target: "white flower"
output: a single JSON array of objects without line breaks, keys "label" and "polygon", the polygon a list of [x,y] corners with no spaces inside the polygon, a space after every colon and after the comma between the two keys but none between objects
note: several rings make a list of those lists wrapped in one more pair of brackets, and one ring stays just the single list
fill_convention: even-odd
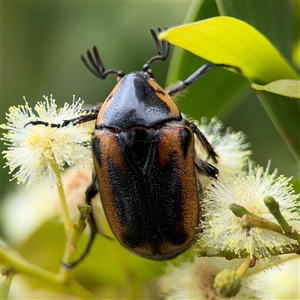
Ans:
[{"label": "white flower", "polygon": [[[243,132],[234,132],[231,128],[227,128],[224,133],[222,131],[223,127],[223,123],[215,117],[211,119],[210,123],[208,123],[206,118],[202,118],[200,124],[197,120],[195,124],[205,136],[210,143],[213,147],[215,151],[218,155],[218,163],[214,163],[212,159],[209,159],[208,162],[215,166],[219,170],[219,174],[218,178],[221,178],[231,174],[240,172],[246,165],[252,152],[249,149],[250,144],[245,142],[246,138]],[[204,149],[200,142],[196,139],[195,149],[199,156],[206,160],[207,154]]]},{"label": "white flower", "polygon": [[250,163],[248,172],[242,172],[238,175],[234,175],[212,182],[202,203],[205,214],[205,219],[202,226],[203,232],[200,238],[201,246],[230,250],[237,254],[245,251],[252,256],[259,258],[269,257],[271,250],[281,250],[287,247],[298,243],[294,240],[281,234],[262,228],[253,227],[247,235],[241,225],[241,219],[235,216],[228,207],[231,204],[235,203],[245,207],[249,211],[257,216],[265,218],[270,221],[277,224],[275,219],[263,202],[264,197],[271,196],[279,203],[281,212],[288,223],[298,231],[300,229],[299,222],[299,212],[292,212],[293,203],[298,196],[294,192],[291,186],[288,184],[289,180],[283,176],[277,177],[276,171],[269,175],[269,164],[266,170],[261,167],[254,168]]},{"label": "white flower", "polygon": [[[213,287],[215,276],[226,267],[232,270],[236,269],[242,260],[238,259],[233,261],[229,261],[223,258],[204,258],[195,258],[194,261],[187,261],[177,266],[170,264],[167,268],[164,276],[159,279],[159,286],[165,300],[185,299],[202,300],[213,299],[218,300],[225,299],[217,295]],[[242,279],[242,285],[238,294],[230,299],[299,299],[299,266],[300,260],[298,255],[295,254],[291,255],[283,255],[280,264],[272,264],[265,261],[258,261],[255,266],[247,270]]]},{"label": "white flower", "polygon": [[166,274],[159,281],[161,291],[165,296],[164,300],[187,299],[197,299],[201,300],[212,299],[222,299],[217,294],[213,286],[215,276],[222,270],[220,263],[216,259],[206,258],[195,258],[195,261],[187,261],[177,266],[169,264],[166,270]]},{"label": "white flower", "polygon": [[[62,218],[61,213],[61,205],[57,188],[50,187],[48,180],[41,180],[38,184],[25,191],[21,186],[16,189],[5,198],[1,207],[2,216],[1,217],[2,224],[1,225],[3,230],[14,245],[23,244],[40,227],[45,223],[55,219],[55,223]],[[67,169],[61,172],[61,176],[65,193],[67,196],[67,203],[72,221],[78,218],[78,211],[77,204],[85,204],[85,192],[92,181],[92,170],[87,168],[79,168],[76,166]],[[100,202],[97,194],[95,202]]]},{"label": "white flower", "polygon": [[60,124],[65,120],[69,120],[84,115],[85,111],[82,108],[83,101],[73,99],[73,103],[70,105],[66,103],[60,111],[57,110],[57,106],[51,95],[50,99],[44,97],[45,101],[37,103],[34,109],[36,113],[31,109],[25,99],[25,105],[10,107],[9,112],[6,114],[7,124],[2,124],[0,127],[9,131],[3,134],[3,139],[8,147],[8,150],[3,151],[4,156],[7,160],[6,166],[10,168],[10,173],[15,172],[12,179],[17,179],[18,184],[27,182],[28,187],[38,182],[42,178],[46,178],[51,186],[58,182],[53,167],[54,163],[61,169],[68,165],[90,166],[92,161],[91,156],[90,142],[92,129],[95,123],[91,122],[87,125],[81,125],[73,126],[71,123],[65,127],[55,128],[48,126],[27,124],[30,122],[42,121],[51,124]]}]

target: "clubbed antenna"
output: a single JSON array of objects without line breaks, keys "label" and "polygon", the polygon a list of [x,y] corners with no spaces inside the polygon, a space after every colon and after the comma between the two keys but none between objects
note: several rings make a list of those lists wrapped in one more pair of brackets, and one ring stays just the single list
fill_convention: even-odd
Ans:
[{"label": "clubbed antenna", "polygon": [[123,71],[110,69],[106,71],[100,57],[98,50],[96,46],[94,46],[93,49],[93,53],[91,53],[88,49],[86,52],[86,56],[88,60],[88,62],[82,54],[81,59],[82,61],[88,70],[94,75],[99,78],[104,80],[109,74],[115,74],[118,76],[118,80],[119,79],[125,76],[124,72]]},{"label": "clubbed antenna", "polygon": [[[153,61],[158,60],[164,60],[168,57],[170,48],[170,46],[168,42],[164,40],[162,41],[159,40],[156,33],[152,28],[150,31],[154,40],[155,44],[157,49],[158,55],[153,57],[143,66],[143,70],[146,72],[151,74],[151,70],[150,66]],[[162,31],[159,27],[158,29],[158,33],[160,33]]]}]

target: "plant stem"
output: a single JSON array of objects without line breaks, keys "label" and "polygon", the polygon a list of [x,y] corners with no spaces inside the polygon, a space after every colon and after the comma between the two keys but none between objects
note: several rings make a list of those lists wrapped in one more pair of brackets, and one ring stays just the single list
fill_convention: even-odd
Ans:
[{"label": "plant stem", "polygon": [[236,272],[241,278],[245,272],[249,267],[250,263],[252,259],[251,259],[250,255],[248,255],[240,266]]},{"label": "plant stem", "polygon": [[242,227],[247,228],[254,228],[252,227],[262,228],[274,231],[275,232],[281,234],[290,238],[297,241],[299,240],[299,235],[297,232],[293,232],[285,233],[279,225],[272,222],[264,218],[258,217],[253,217],[248,215],[244,215],[242,218]]},{"label": "plant stem", "polygon": [[238,217],[242,218],[242,226],[245,228],[250,228],[255,227],[267,229],[284,235],[288,237],[297,241],[299,241],[300,239],[300,235],[295,231],[283,232],[282,228],[279,225],[272,222],[267,219],[258,216],[248,211],[247,209],[240,205],[236,204],[232,204],[227,207],[234,213],[232,214],[236,215]]},{"label": "plant stem", "polygon": [[247,210],[244,206],[234,203],[231,204],[227,207],[232,211],[234,215],[241,218],[242,217],[245,215],[248,215],[254,217],[260,217],[256,215]]},{"label": "plant stem", "polygon": [[72,224],[66,199],[65,194],[63,187],[60,170],[56,162],[54,161],[53,160],[52,167],[52,168],[54,172],[57,177],[58,181],[57,182],[57,187],[61,204],[63,217],[64,220],[64,224],[67,236],[69,237],[71,234],[72,228]]},{"label": "plant stem", "polygon": [[14,268],[4,268],[0,271],[2,271],[2,275],[5,277],[1,285],[1,295],[0,293],[1,299],[6,300],[8,297],[8,295],[10,288],[13,277],[15,273],[15,272]]},{"label": "plant stem", "polygon": [[[202,247],[204,248],[200,248],[194,249],[195,254],[199,257],[225,257],[226,259],[245,258],[250,254],[245,251],[240,251],[237,253],[227,249],[218,249],[210,247]],[[288,245],[286,248],[282,249],[270,249],[266,247],[267,252],[268,251],[269,256],[276,256],[286,254],[291,254],[293,253],[300,254],[300,247],[296,245]]]},{"label": "plant stem", "polygon": [[[80,213],[78,222],[74,223],[72,228],[71,235],[68,237],[63,257],[63,260],[64,264],[68,264],[71,262],[71,258],[73,253],[76,249],[78,241],[85,228],[86,224],[85,222],[92,210],[91,206],[85,204],[83,205],[78,205],[79,213]],[[69,277],[70,271],[70,269],[65,267],[66,266],[62,265],[60,271],[60,275],[62,276],[63,280],[67,281]]]},{"label": "plant stem", "polygon": [[61,276],[51,272],[32,264],[19,255],[18,253],[10,249],[2,242],[0,249],[0,256],[6,266],[13,267],[16,273],[20,273],[24,274],[31,275],[37,278],[47,286],[52,285],[57,286],[60,290],[63,286],[66,291],[71,294],[76,295],[82,299],[99,299],[71,278],[70,277],[68,282],[64,281]]},{"label": "plant stem", "polygon": [[268,208],[270,212],[274,217],[277,221],[278,223],[281,227],[284,232],[285,233],[289,233],[291,232],[291,228],[281,213],[280,210],[279,204],[273,197],[269,196],[264,198],[264,202],[265,204]]}]

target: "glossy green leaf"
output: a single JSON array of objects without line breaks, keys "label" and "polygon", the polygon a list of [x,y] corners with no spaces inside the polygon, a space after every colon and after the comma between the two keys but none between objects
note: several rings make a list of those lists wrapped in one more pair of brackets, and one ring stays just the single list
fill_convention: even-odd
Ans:
[{"label": "glossy green leaf", "polygon": [[289,62],[292,56],[293,34],[294,30],[291,29],[293,28],[292,7],[290,1],[264,0],[257,1],[249,0],[238,1],[232,0],[217,0],[219,10],[221,15],[234,17],[247,23],[254,27],[272,42],[272,43]]},{"label": "glossy green leaf", "polygon": [[265,84],[282,78],[297,79],[297,75],[290,65],[267,39],[253,27],[246,23],[237,19],[229,17],[216,17],[210,19],[190,24],[172,28],[160,34],[160,38],[185,49],[214,63],[227,64],[240,68],[244,76],[260,84]]},{"label": "glossy green leaf", "polygon": [[[271,41],[272,43],[288,61],[299,67],[299,50],[297,54],[297,43],[299,40],[299,19],[300,13],[298,1],[288,1],[266,0],[257,1],[249,0],[240,1],[228,0],[216,0],[221,15],[234,17],[246,22],[255,28]],[[262,104],[276,128],[296,157],[300,156],[299,151],[297,154],[297,147],[294,147],[293,141],[299,139],[298,137],[300,112],[296,102],[291,99],[280,97],[281,101],[278,103],[278,96],[267,93],[266,97],[262,95],[264,93],[257,93]],[[281,161],[287,163],[288,159],[287,153],[281,151],[276,147],[272,153]],[[260,156],[265,155],[265,150],[261,149]],[[255,115],[256,125],[260,122]],[[286,78],[282,76],[280,79]],[[260,135],[257,135],[259,140]],[[256,155],[259,154],[256,150]]]},{"label": "glossy green leaf", "polygon": [[259,91],[265,91],[276,94],[292,98],[300,99],[300,81],[298,80],[289,80],[281,79],[283,80],[278,80],[265,85],[252,84],[251,87]]},{"label": "glossy green leaf", "polygon": [[[237,101],[242,99],[246,89],[250,89],[249,85],[246,79],[222,68],[217,68],[203,77],[196,83],[190,86],[187,91],[176,99],[181,111],[193,118],[199,119],[203,116],[210,117],[224,115]],[[166,82],[167,86],[179,80],[184,80],[194,72],[207,61],[179,47],[173,49]],[[203,19],[214,17],[220,15],[215,2],[210,0],[192,2],[188,13],[183,23],[188,23]]]}]

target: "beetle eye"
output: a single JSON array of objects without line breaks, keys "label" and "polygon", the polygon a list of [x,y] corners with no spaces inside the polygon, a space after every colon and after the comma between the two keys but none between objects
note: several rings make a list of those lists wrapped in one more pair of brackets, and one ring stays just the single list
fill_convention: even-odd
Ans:
[{"label": "beetle eye", "polygon": [[143,71],[151,78],[153,78],[153,76],[151,68],[149,63],[147,63],[143,65]]},{"label": "beetle eye", "polygon": [[117,73],[117,81],[120,81],[125,75],[126,74],[122,71],[120,69]]}]

